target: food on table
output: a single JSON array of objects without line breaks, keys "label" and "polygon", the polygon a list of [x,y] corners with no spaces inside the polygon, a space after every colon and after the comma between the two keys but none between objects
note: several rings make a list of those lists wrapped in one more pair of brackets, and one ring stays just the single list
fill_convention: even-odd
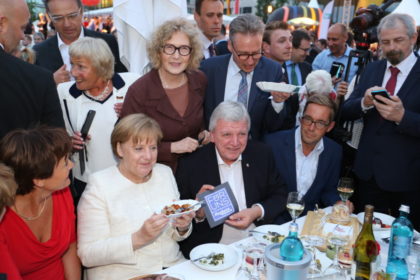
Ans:
[{"label": "food on table", "polygon": [[390,225],[383,223],[381,219],[376,217],[374,217],[372,223],[373,229],[390,228],[391,228],[391,225]]},{"label": "food on table", "polygon": [[335,247],[334,245],[327,245],[326,250],[326,255],[329,259],[333,260],[335,256],[336,252]]},{"label": "food on table", "polygon": [[285,236],[280,234],[276,232],[268,231],[267,234],[263,235],[263,237],[264,239],[269,241],[273,243],[278,243],[282,242],[285,237]]},{"label": "food on table", "polygon": [[338,254],[338,258],[339,264],[345,267],[350,268],[352,264],[352,258],[351,251],[348,249],[343,249],[345,250],[341,250]]},{"label": "food on table", "polygon": [[215,266],[220,265],[224,263],[224,253],[220,253],[216,254],[212,254],[208,257],[204,258],[198,261],[202,264],[211,265]]},{"label": "food on table", "polygon": [[175,204],[171,204],[173,205],[166,206],[163,208],[162,213],[166,215],[170,215],[175,214],[182,213],[190,210],[191,204],[181,204],[183,205]]},{"label": "food on table", "polygon": [[332,211],[328,216],[329,217],[329,221],[333,223],[340,223],[338,224],[348,223],[350,220],[350,215],[349,210],[347,206],[343,204],[337,204],[333,206]]}]

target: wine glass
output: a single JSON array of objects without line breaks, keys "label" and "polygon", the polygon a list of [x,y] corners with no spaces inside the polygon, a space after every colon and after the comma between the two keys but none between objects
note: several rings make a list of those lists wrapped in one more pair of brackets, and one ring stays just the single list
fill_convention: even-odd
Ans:
[{"label": "wine glass", "polygon": [[242,258],[241,264],[237,271],[235,276],[235,280],[248,280],[250,277],[250,273],[247,267],[246,262],[246,246],[242,244],[241,245],[237,247],[241,250]]},{"label": "wine glass", "polygon": [[302,195],[298,192],[291,192],[288,194],[287,203],[287,208],[293,220],[293,223],[295,223],[300,214],[303,212],[304,208],[304,204],[303,195]]},{"label": "wine glass", "polygon": [[325,241],[323,237],[315,235],[308,235],[303,238],[303,240],[307,246],[310,252],[312,252],[312,258],[310,266],[308,270],[308,274],[307,277],[308,279],[313,278],[317,278],[321,276],[322,276],[322,272],[320,268],[318,266],[316,256],[316,250],[315,246],[321,246],[323,245]]},{"label": "wine glass", "polygon": [[245,261],[250,267],[249,271],[251,271],[250,274],[250,280],[260,280],[260,275],[264,274],[264,269],[263,262],[264,256],[265,244],[259,243],[254,243],[249,246],[246,250],[246,257]]},{"label": "wine glass", "polygon": [[339,265],[338,260],[338,254],[342,246],[347,245],[349,236],[344,234],[342,230],[339,225],[336,225],[333,231],[329,234],[327,239],[330,245],[334,246],[335,250],[335,254],[333,263],[323,272],[324,277],[328,275],[329,279],[336,280],[346,280],[346,271]]},{"label": "wine glass", "polygon": [[354,191],[354,182],[353,178],[347,177],[342,177],[339,182],[337,189],[338,192],[341,199],[344,204],[346,204],[347,200],[351,197]]}]

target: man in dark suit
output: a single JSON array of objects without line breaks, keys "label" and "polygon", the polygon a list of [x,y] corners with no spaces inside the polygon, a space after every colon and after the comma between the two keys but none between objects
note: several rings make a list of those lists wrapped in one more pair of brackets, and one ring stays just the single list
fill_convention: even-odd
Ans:
[{"label": "man in dark suit", "polygon": [[0,139],[7,133],[12,130],[20,128],[29,128],[40,124],[64,127],[64,123],[56,87],[51,74],[40,67],[29,64],[9,54],[18,46],[19,42],[24,37],[23,30],[27,23],[30,16],[26,2],[22,0],[2,0],[0,3],[0,96],[1,100],[0,105],[0,117],[1,121],[0,130]]},{"label": "man in dark suit", "polygon": [[285,75],[287,75],[289,84],[301,86],[301,85],[305,84],[307,75],[312,72],[312,66],[305,61],[310,49],[310,38],[307,32],[303,30],[296,30],[292,32],[292,45],[291,60],[289,60],[284,63]]},{"label": "man in dark suit", "polygon": [[33,47],[36,53],[36,64],[53,72],[56,84],[69,81],[71,79],[70,75],[71,65],[68,50],[71,43],[84,36],[100,38],[106,41],[114,55],[116,64],[114,68],[115,72],[127,72],[127,68],[120,62],[118,46],[116,39],[111,35],[101,33],[82,28],[83,12],[83,8],[80,0],[44,0],[46,10],[54,25],[58,34]]},{"label": "man in dark suit", "polygon": [[[305,210],[313,210],[316,203],[323,207],[330,206],[336,203],[340,199],[337,191],[342,153],[342,147],[325,136],[327,132],[331,131],[334,126],[334,117],[336,110],[335,103],[327,95],[315,94],[308,98],[301,118],[299,127],[292,130],[282,131],[267,135],[264,140],[272,148],[277,168],[280,173],[285,180],[289,192],[298,192],[304,195],[305,206]],[[291,219],[290,214],[286,213],[276,221],[278,223],[283,223]],[[349,205],[352,211],[352,204]]]},{"label": "man in dark suit", "polygon": [[204,211],[200,210],[196,214],[196,219],[191,236],[180,243],[181,250],[187,258],[191,249],[198,245],[211,242],[228,244],[246,237],[246,231],[251,229],[260,224],[271,223],[285,210],[286,196],[286,187],[276,169],[273,156],[269,148],[261,143],[248,141],[248,133],[250,125],[249,116],[244,106],[238,102],[226,101],[218,105],[212,114],[210,122],[211,143],[201,148],[180,160],[176,174],[177,183],[182,199],[193,199],[199,193],[209,190],[222,183],[228,182],[238,203],[239,211],[228,218],[223,224],[210,229],[208,222],[204,220]]},{"label": "man in dark suit", "polygon": [[[385,59],[368,64],[361,77],[359,84],[343,106],[343,119],[351,120],[363,118],[364,125],[354,165],[354,171],[360,181],[356,192],[358,200],[359,209],[366,204],[373,204],[376,211],[398,215],[398,208],[402,203],[411,206],[411,216],[415,226],[419,229],[420,223],[420,214],[418,200],[420,189],[420,116],[420,61],[413,52],[417,37],[416,27],[413,19],[407,14],[390,14],[382,19],[378,27],[379,42]],[[389,98],[378,96],[374,97],[372,92],[376,90],[385,90],[390,94]]]},{"label": "man in dark suit", "polygon": [[253,15],[248,14],[236,17],[230,24],[230,29],[228,47],[232,54],[214,57],[204,60],[201,65],[201,69],[206,75],[208,79],[208,84],[205,97],[205,118],[207,125],[214,108],[220,103],[225,100],[237,101],[243,103],[248,110],[251,117],[251,129],[250,133],[253,139],[257,140],[261,138],[264,133],[278,130],[284,128],[286,118],[290,113],[287,107],[283,103],[289,96],[283,93],[275,92],[270,93],[264,92],[257,87],[256,83],[260,81],[279,82],[282,77],[282,71],[279,64],[262,56],[262,38],[264,30],[264,25],[259,18]]}]

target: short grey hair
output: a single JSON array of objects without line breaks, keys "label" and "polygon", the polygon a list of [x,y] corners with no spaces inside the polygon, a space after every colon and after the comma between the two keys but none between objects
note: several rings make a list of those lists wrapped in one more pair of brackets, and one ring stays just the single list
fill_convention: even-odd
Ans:
[{"label": "short grey hair", "polygon": [[416,26],[415,21],[412,16],[411,16],[407,14],[396,13],[392,13],[382,18],[377,28],[378,39],[379,38],[380,40],[381,32],[384,29],[388,29],[395,28],[398,23],[399,22],[403,24],[406,28],[408,37],[411,38],[416,32]]},{"label": "short grey hair", "polygon": [[327,71],[323,70],[317,70],[313,71],[307,76],[305,86],[307,90],[308,93],[312,93],[328,95],[332,92],[333,88],[333,86],[331,76]]},{"label": "short grey hair", "polygon": [[246,34],[251,34],[253,35],[258,34],[263,35],[265,27],[264,24],[260,18],[254,15],[250,14],[244,14],[246,15],[241,15],[237,17],[230,23],[229,32],[229,38],[232,42],[234,37],[236,33]]},{"label": "short grey hair", "polygon": [[216,107],[211,115],[209,125],[209,131],[213,131],[216,125],[219,120],[223,120],[233,122],[246,121],[248,125],[248,132],[250,129],[250,117],[247,110],[243,104],[238,102],[229,101],[222,102]]},{"label": "short grey hair", "polygon": [[108,80],[112,78],[114,74],[114,66],[115,60],[113,54],[108,45],[103,39],[90,37],[85,37],[79,39],[71,44],[69,50],[69,54],[71,58],[85,58],[89,60],[92,64],[93,68],[96,70],[96,74],[103,79]]}]

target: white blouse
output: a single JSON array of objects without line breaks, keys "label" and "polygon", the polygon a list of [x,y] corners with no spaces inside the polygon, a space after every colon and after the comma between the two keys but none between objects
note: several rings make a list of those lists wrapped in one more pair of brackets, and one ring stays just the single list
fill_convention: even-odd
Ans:
[{"label": "white blouse", "polygon": [[98,172],[90,176],[88,183],[79,203],[78,210],[78,254],[84,266],[88,267],[87,272],[88,280],[101,279],[128,279],[133,277],[158,271],[164,267],[168,267],[184,260],[177,242],[189,236],[191,230],[181,237],[176,230],[169,224],[159,237],[149,244],[133,251],[131,235],[140,229],[144,222],[154,213],[160,213],[163,206],[179,198],[179,194],[173,174],[170,168],[161,164],[155,164],[151,178],[147,182],[139,184],[134,183],[122,175],[116,165]]}]

